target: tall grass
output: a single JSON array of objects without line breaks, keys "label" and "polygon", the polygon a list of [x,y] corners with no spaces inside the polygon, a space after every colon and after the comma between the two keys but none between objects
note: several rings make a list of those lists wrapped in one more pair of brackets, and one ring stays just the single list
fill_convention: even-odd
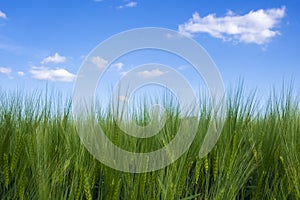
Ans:
[{"label": "tall grass", "polygon": [[[42,94],[38,92],[33,95],[0,91],[0,199],[227,199],[300,199],[300,114],[298,101],[294,99],[290,91],[284,92],[280,95],[273,95],[264,107],[259,107],[254,96],[246,97],[240,89],[228,97],[225,123],[220,138],[211,152],[203,158],[197,157],[202,139],[206,132],[210,119],[210,107],[202,103],[199,115],[199,126],[196,137],[189,151],[172,164],[161,170],[145,173],[134,174],[121,172],[110,168],[102,164],[90,155],[79,139],[71,111],[71,101],[60,101],[55,98],[45,99]],[[160,148],[170,141],[174,136],[181,120],[179,110],[176,106],[170,104],[167,108],[167,121],[163,129],[157,136],[146,139],[137,139],[124,134],[114,121],[110,110],[99,109],[98,120],[107,135],[114,143],[122,148],[142,152],[153,150]],[[147,123],[147,106],[141,104],[141,110],[137,110],[132,118],[139,124]]]}]

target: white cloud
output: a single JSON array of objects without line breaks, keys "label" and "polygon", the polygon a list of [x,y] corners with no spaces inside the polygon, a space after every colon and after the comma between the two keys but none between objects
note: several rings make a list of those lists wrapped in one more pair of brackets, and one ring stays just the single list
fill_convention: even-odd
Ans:
[{"label": "white cloud", "polygon": [[26,74],[22,71],[19,71],[16,73],[20,76],[24,76]]},{"label": "white cloud", "polygon": [[133,1],[129,2],[127,4],[121,5],[116,8],[120,9],[127,8],[131,8],[136,7],[138,3]]},{"label": "white cloud", "polygon": [[12,70],[10,69],[12,68],[0,67],[0,73],[4,74],[8,74],[7,75],[11,73]]},{"label": "white cloud", "polygon": [[73,74],[62,68],[52,69],[47,68],[43,66],[39,67],[32,67],[32,69],[28,72],[30,72],[33,78],[40,80],[58,81],[63,82],[72,82],[76,77],[77,76]]},{"label": "white cloud", "polygon": [[225,40],[249,43],[263,44],[268,42],[272,38],[280,34],[279,30],[273,30],[276,26],[285,15],[285,7],[280,8],[266,9],[262,9],[250,12],[244,15],[235,15],[232,11],[228,11],[224,17],[218,17],[214,14],[210,14],[202,18],[197,12],[193,14],[192,18],[187,22],[183,24],[179,25],[178,29],[180,33],[190,36],[196,33],[209,33],[212,37],[219,38]]},{"label": "white cloud", "polygon": [[5,13],[0,10],[0,18],[6,19],[7,17]]},{"label": "white cloud", "polygon": [[121,62],[119,62],[112,65],[112,66],[116,68],[119,73],[123,68],[124,64]]},{"label": "white cloud", "polygon": [[147,70],[138,72],[138,76],[139,75],[146,78],[151,77],[155,77],[160,76],[168,72],[164,72],[159,69],[154,69],[152,70]]},{"label": "white cloud", "polygon": [[55,53],[54,56],[50,56],[44,59],[43,60],[41,63],[42,64],[53,63],[57,64],[58,63],[62,63],[66,61],[66,57],[62,56],[57,53]]},{"label": "white cloud", "polygon": [[102,69],[107,65],[108,61],[103,58],[99,56],[96,56],[91,58],[91,62],[96,65],[99,69]]}]

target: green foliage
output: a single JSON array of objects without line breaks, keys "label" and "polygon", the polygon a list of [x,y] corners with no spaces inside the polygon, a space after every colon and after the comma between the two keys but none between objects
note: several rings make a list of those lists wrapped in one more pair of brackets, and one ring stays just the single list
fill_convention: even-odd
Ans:
[{"label": "green foliage", "polygon": [[[145,173],[133,174],[116,171],[98,162],[84,147],[79,139],[71,111],[71,101],[64,102],[55,98],[43,100],[42,95],[38,93],[28,96],[18,93],[0,92],[0,199],[227,199],[300,199],[300,114],[298,101],[294,100],[290,91],[283,91],[281,95],[272,97],[265,106],[259,107],[252,95],[247,99],[241,90],[237,90],[227,101],[227,108],[225,122],[221,135],[216,145],[210,153],[201,159],[197,156],[210,120],[210,112],[208,103],[201,103],[198,131],[195,140],[189,150],[171,165],[161,170]],[[99,109],[98,121],[111,141],[122,148],[137,152],[148,152],[162,147],[173,139],[180,124],[181,116],[177,107],[173,103],[168,104],[166,99],[167,121],[165,126],[156,136],[146,139],[139,139],[128,136],[122,132],[113,119],[111,109],[105,111]],[[139,124],[147,124],[149,120],[149,111],[146,102],[133,113],[132,119]]]}]

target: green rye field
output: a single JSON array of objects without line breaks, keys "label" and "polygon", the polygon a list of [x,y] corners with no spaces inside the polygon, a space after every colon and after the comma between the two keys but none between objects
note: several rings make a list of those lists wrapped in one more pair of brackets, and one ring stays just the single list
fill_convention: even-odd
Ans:
[{"label": "green rye field", "polygon": [[[237,199],[276,199],[280,200],[289,199],[300,199],[300,120],[299,99],[295,98],[290,90],[284,90],[279,94],[272,94],[265,105],[257,105],[260,99],[252,95],[245,95],[240,88],[228,96],[227,100],[226,117],[221,136],[211,152],[202,159],[197,156],[210,119],[210,111],[209,106],[202,102],[199,114],[199,126],[196,137],[189,150],[176,161],[165,168],[147,173],[126,173],[115,170],[104,165],[97,160],[88,152],[80,141],[72,115],[71,100],[62,101],[55,97],[50,97],[46,101],[41,93],[27,94],[16,92],[0,91],[0,199],[102,199],[109,200],[184,199],[222,199],[226,200]],[[109,139],[122,148],[137,151],[148,151],[159,148],[172,139],[180,123],[181,118],[177,107],[169,103],[167,107],[167,122],[161,131],[155,136],[150,138],[145,143],[142,139],[126,138],[114,121],[110,109],[99,109],[98,120]],[[147,105],[141,105],[144,109],[131,117],[139,124],[147,124]]]}]

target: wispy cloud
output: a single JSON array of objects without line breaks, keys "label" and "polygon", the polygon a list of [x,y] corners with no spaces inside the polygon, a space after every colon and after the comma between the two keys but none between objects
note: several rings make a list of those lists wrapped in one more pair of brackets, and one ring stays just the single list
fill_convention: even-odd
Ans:
[{"label": "wispy cloud", "polygon": [[150,70],[146,70],[138,72],[138,75],[143,77],[146,78],[151,77],[155,77],[160,76],[168,72],[166,71],[164,72],[157,68],[157,69]]},{"label": "wispy cloud", "polygon": [[42,64],[53,63],[57,64],[58,63],[62,63],[66,61],[66,57],[62,56],[57,53],[55,53],[54,56],[51,56],[47,57],[44,59],[43,60],[41,63]]},{"label": "wispy cloud", "polygon": [[6,19],[7,17],[7,15],[3,12],[0,10],[0,18]]},{"label": "wispy cloud", "polygon": [[20,76],[25,76],[25,73],[23,71],[19,71],[16,73]]},{"label": "wispy cloud", "polygon": [[20,46],[12,44],[6,43],[4,40],[3,42],[0,38],[0,50],[4,50],[10,52],[12,52],[18,54],[22,52],[23,52],[24,48]]},{"label": "wispy cloud", "polygon": [[128,71],[123,71],[119,73],[121,74],[119,75],[123,76],[127,75]]},{"label": "wispy cloud", "polygon": [[186,65],[182,65],[178,67],[178,70],[185,70],[190,68],[190,66]]},{"label": "wispy cloud", "polygon": [[117,7],[118,9],[129,8],[137,7],[138,3],[134,1],[130,1],[132,2],[128,2],[127,4],[121,5]]},{"label": "wispy cloud", "polygon": [[40,80],[58,81],[61,82],[72,82],[76,77],[76,75],[69,72],[65,69],[61,68],[53,69],[46,68],[48,67],[40,66],[42,67],[32,67],[32,68],[29,72],[32,76],[32,78]]},{"label": "wispy cloud", "polygon": [[103,58],[99,56],[96,56],[91,58],[91,62],[96,65],[99,69],[102,69],[107,65],[108,61]]},{"label": "wispy cloud", "polygon": [[272,38],[280,34],[279,30],[274,30],[274,29],[285,15],[285,7],[280,8],[264,9],[260,9],[255,11],[251,11],[244,15],[237,15],[231,11],[228,11],[224,17],[218,17],[214,14],[210,14],[202,18],[197,12],[193,14],[192,18],[187,22],[183,24],[179,25],[178,29],[180,33],[190,36],[196,33],[207,33],[213,37],[221,39],[225,41],[234,41],[248,43],[264,44],[268,42]]},{"label": "wispy cloud", "polygon": [[[5,36],[4,36],[0,34],[0,50],[6,51],[14,54],[18,56],[20,55],[33,56],[39,55],[47,53],[46,51],[42,49],[34,48],[26,46],[23,46],[17,43],[9,37]],[[0,21],[0,25],[1,27],[1,23]]]},{"label": "wispy cloud", "polygon": [[11,68],[1,67],[0,68],[0,73],[8,75],[9,74],[12,72]]},{"label": "wispy cloud", "polygon": [[123,68],[124,64],[121,62],[116,63],[112,64],[112,67],[115,67],[118,72],[120,72]]}]

